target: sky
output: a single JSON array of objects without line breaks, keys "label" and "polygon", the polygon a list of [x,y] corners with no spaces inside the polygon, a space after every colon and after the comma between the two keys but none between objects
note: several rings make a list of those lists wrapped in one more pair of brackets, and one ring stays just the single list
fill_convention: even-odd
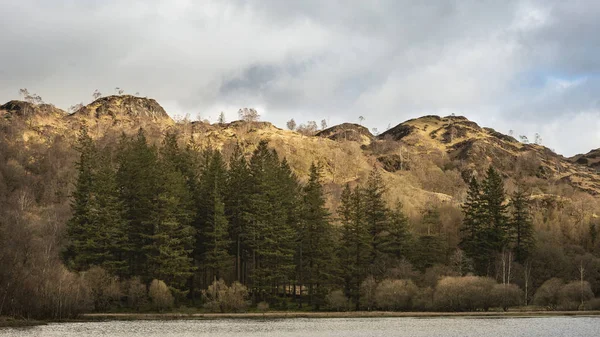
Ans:
[{"label": "sky", "polygon": [[406,120],[424,115],[460,115],[502,132],[528,136],[531,140],[538,132],[544,145],[568,157],[600,146],[600,1],[508,0],[415,1],[393,0],[302,0],[146,0],[0,0],[0,102],[17,99],[19,89],[24,88],[63,109],[78,103],[90,104],[95,89],[106,95],[114,93],[117,86],[129,93],[154,98],[173,116],[216,120],[222,110],[228,120],[236,119],[238,108],[248,107],[257,109],[262,118],[282,127],[292,117],[299,124],[311,120],[326,120],[330,126],[343,122],[359,122],[359,115],[364,117],[363,125],[382,131]]}]

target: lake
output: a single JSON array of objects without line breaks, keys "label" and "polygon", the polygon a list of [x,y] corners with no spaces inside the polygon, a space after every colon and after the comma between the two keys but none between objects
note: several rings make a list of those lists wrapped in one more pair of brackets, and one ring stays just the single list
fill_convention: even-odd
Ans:
[{"label": "lake", "polygon": [[409,336],[413,337],[452,336],[460,337],[471,336],[496,336],[501,337],[524,336],[532,337],[565,336],[573,337],[582,336],[600,336],[600,317],[580,317],[497,318],[318,318],[272,319],[267,320],[255,319],[187,320],[153,321],[123,321],[68,323],[54,323],[42,326],[23,328],[0,328],[0,337],[34,336],[39,337],[73,337],[98,336],[131,337],[196,337],[209,336],[213,337],[270,336],[286,337],[290,336],[307,337],[335,336],[352,337],[370,337]]}]

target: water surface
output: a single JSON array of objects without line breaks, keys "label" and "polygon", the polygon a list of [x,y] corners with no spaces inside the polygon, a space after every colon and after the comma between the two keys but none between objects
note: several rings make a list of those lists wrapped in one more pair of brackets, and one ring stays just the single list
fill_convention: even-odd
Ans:
[{"label": "water surface", "polygon": [[98,336],[125,337],[240,337],[245,336],[311,337],[332,336],[355,337],[386,337],[393,336],[430,337],[434,336],[465,337],[475,336],[506,337],[520,336],[537,337],[567,336],[571,337],[586,336],[600,336],[600,317],[539,317],[535,318],[318,318],[272,319],[267,320],[255,319],[189,320],[155,321],[120,321],[73,323],[54,323],[44,326],[24,328],[0,328],[0,337],[75,337]]}]

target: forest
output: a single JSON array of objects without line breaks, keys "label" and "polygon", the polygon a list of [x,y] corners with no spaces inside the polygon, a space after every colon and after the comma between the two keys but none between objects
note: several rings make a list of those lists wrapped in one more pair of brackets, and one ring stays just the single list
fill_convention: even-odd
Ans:
[{"label": "forest", "polygon": [[0,255],[0,316],[63,319],[86,312],[176,310],[183,308],[221,312],[256,310],[392,310],[441,311],[506,310],[519,305],[545,309],[579,310],[600,308],[600,265],[596,225],[592,223],[580,243],[556,244],[544,231],[534,228],[530,201],[525,186],[507,194],[502,175],[491,165],[481,178],[471,177],[457,232],[458,242],[440,227],[445,210],[433,204],[422,210],[418,232],[400,201],[388,204],[388,188],[375,165],[363,183],[343,184],[335,210],[327,206],[321,162],[313,162],[306,178],[297,178],[286,159],[261,139],[249,156],[237,145],[226,155],[218,149],[197,144],[193,139],[183,141],[177,131],[168,131],[159,143],[150,141],[142,128],[134,135],[94,139],[84,125],[79,132],[74,152],[60,136],[46,149],[24,150],[6,141],[0,143],[1,164]]}]

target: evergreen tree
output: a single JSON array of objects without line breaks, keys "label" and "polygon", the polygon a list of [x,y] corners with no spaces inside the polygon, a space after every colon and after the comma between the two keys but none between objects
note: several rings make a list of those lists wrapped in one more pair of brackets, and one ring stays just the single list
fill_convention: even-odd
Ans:
[{"label": "evergreen tree", "polygon": [[85,270],[97,262],[91,255],[94,248],[89,246],[90,238],[95,235],[94,230],[91,225],[91,206],[92,195],[94,188],[94,169],[98,161],[95,155],[96,149],[93,141],[88,133],[87,127],[84,124],[79,133],[78,138],[77,149],[80,155],[79,161],[75,163],[78,173],[77,179],[72,197],[71,207],[73,215],[69,220],[67,224],[67,234],[69,241],[66,249],[64,255],[67,265],[76,270]]},{"label": "evergreen tree", "polygon": [[389,232],[388,211],[383,196],[385,189],[382,178],[379,171],[374,167],[368,178],[366,186],[363,191],[362,199],[364,200],[364,212],[365,222],[371,237],[371,262],[372,269],[375,269],[375,263],[385,258],[385,254],[388,246]]},{"label": "evergreen tree", "polygon": [[469,188],[467,194],[467,199],[462,208],[464,216],[463,223],[461,230],[461,241],[459,245],[469,256],[473,256],[476,254],[477,246],[476,242],[479,236],[483,224],[481,192],[479,184],[476,178],[472,177],[469,184]]},{"label": "evergreen tree", "polygon": [[409,249],[411,237],[408,227],[408,219],[403,212],[403,205],[399,200],[396,204],[395,208],[389,211],[389,235],[388,244],[385,251],[396,260],[396,262],[410,254]]},{"label": "evergreen tree", "polygon": [[275,152],[269,150],[266,141],[261,141],[251,159],[249,166],[253,188],[249,213],[248,234],[248,243],[252,256],[251,284],[254,301],[258,298],[263,299],[277,290],[278,286],[286,284],[294,270],[293,258],[294,252],[294,233],[293,228],[289,222],[289,212],[282,206],[290,202],[286,197],[291,182],[295,179],[291,173],[282,166]]},{"label": "evergreen tree", "polygon": [[93,266],[100,266],[113,274],[126,275],[127,265],[123,254],[127,250],[125,237],[126,229],[122,214],[122,206],[118,200],[117,187],[109,148],[99,151],[84,126],[80,132],[78,146],[80,153],[80,159],[77,164],[79,173],[72,204],[73,215],[67,225],[67,233],[69,240],[65,256],[68,265],[75,270],[86,270]]},{"label": "evergreen tree", "polygon": [[231,242],[229,238],[229,224],[225,216],[223,201],[227,172],[220,151],[209,149],[203,152],[204,159],[201,171],[197,199],[197,213],[194,223],[197,233],[194,255],[201,270],[202,287],[205,288],[218,277],[225,273],[225,269],[230,265],[231,259],[229,252]]},{"label": "evergreen tree", "polygon": [[128,275],[129,267],[126,257],[130,249],[127,239],[127,224],[124,218],[124,210],[123,205],[119,198],[115,169],[113,167],[110,149],[104,149],[99,155],[99,160],[94,180],[94,197],[92,201],[92,219],[91,224],[95,232],[97,261],[96,265],[100,266],[112,274],[120,276],[124,276]]},{"label": "evergreen tree", "polygon": [[500,252],[506,243],[506,234],[509,224],[507,214],[507,206],[505,203],[506,198],[504,188],[502,177],[491,165],[487,172],[486,178],[483,183],[483,190],[482,199],[486,225],[488,232],[488,238],[493,249]]},{"label": "evergreen tree", "polygon": [[234,150],[229,162],[229,170],[227,176],[224,195],[225,209],[225,213],[230,225],[230,236],[233,240],[232,253],[235,257],[235,270],[236,280],[246,285],[247,283],[247,264],[249,260],[248,233],[248,215],[250,210],[252,187],[252,183],[248,164],[239,145],[237,145]]},{"label": "evergreen tree", "polygon": [[526,261],[535,244],[534,231],[529,212],[529,202],[525,193],[521,190],[514,192],[511,199],[512,214],[509,231],[508,233],[511,247],[515,253],[515,260],[521,264]]},{"label": "evergreen tree", "polygon": [[360,188],[356,187],[353,192],[348,184],[342,192],[338,213],[340,217],[341,227],[341,240],[339,249],[340,261],[342,268],[342,275],[346,296],[353,300],[358,311],[360,299],[360,285],[368,273],[371,260],[372,238],[365,220],[363,194]]},{"label": "evergreen tree", "polygon": [[130,267],[129,276],[140,276],[144,281],[149,282],[153,279],[148,265],[146,249],[151,246],[153,242],[152,237],[155,227],[157,195],[159,195],[159,182],[164,180],[159,176],[157,152],[155,147],[148,145],[144,131],[140,129],[136,136],[130,139],[123,135],[120,142],[117,159],[118,165],[116,180],[119,187],[119,198],[124,208],[124,216],[128,230],[129,255],[128,262]]},{"label": "evergreen tree", "polygon": [[193,217],[190,204],[191,196],[187,188],[184,176],[177,168],[177,163],[172,161],[171,154],[179,156],[179,149],[167,140],[163,145],[160,158],[157,163],[158,175],[156,200],[153,205],[151,222],[153,226],[148,236],[149,242],[143,249],[146,254],[149,269],[153,278],[164,280],[174,293],[180,297],[188,293],[187,282],[194,269],[192,254],[194,243],[195,231],[191,224]]},{"label": "evergreen tree", "polygon": [[501,176],[494,168],[490,166],[481,188],[473,177],[470,184],[467,201],[463,207],[465,216],[462,229],[462,237],[460,246],[473,261],[476,272],[481,275],[490,275],[496,256],[509,244],[507,233],[509,229],[509,220],[506,214],[507,208],[503,182]]},{"label": "evergreen tree", "polygon": [[321,168],[313,163],[310,168],[309,181],[303,189],[301,212],[299,263],[298,268],[300,270],[299,279],[302,285],[308,285],[309,304],[314,305],[317,310],[323,304],[328,291],[328,287],[335,279],[335,261],[331,261],[334,254],[334,246],[333,229],[329,221],[329,213],[325,206],[325,201],[321,179]]}]

